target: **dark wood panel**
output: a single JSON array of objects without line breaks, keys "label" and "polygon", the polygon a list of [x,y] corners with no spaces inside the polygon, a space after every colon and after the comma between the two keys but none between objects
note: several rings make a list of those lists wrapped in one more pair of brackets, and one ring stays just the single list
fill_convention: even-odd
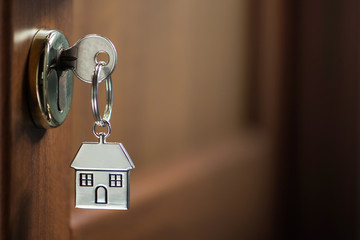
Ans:
[{"label": "dark wood panel", "polygon": [[72,2],[69,0],[56,2],[44,0],[26,1],[1,1],[1,24],[2,28],[1,43],[1,135],[2,187],[1,191],[2,197],[1,207],[4,209],[1,220],[5,222],[6,229],[1,229],[4,239],[69,239],[69,191],[68,182],[71,172],[69,166],[72,157],[69,153],[71,128],[69,120],[59,129],[44,130],[36,129],[31,121],[27,98],[27,59],[32,38],[38,28],[59,29],[67,35],[71,34]]},{"label": "dark wood panel", "polygon": [[291,81],[286,74],[288,69],[288,61],[287,54],[291,45],[288,41],[288,27],[292,24],[288,22],[289,15],[287,7],[289,1],[283,0],[262,0],[258,1],[251,1],[250,6],[250,10],[249,35],[251,40],[250,57],[250,72],[248,81],[249,87],[249,119],[248,126],[259,129],[263,134],[267,136],[271,144],[269,156],[274,170],[273,175],[274,177],[272,190],[275,198],[272,207],[275,213],[270,221],[274,221],[273,230],[273,234],[269,239],[282,239],[284,230],[283,223],[288,210],[284,207],[288,190],[285,176],[288,174],[287,163],[283,161],[283,157],[289,145],[286,138],[287,134],[288,112],[289,96],[288,88]]},{"label": "dark wood panel", "polygon": [[289,101],[289,135],[285,145],[289,150],[285,162],[289,174],[286,180],[292,186],[287,193],[289,198],[287,223],[284,231],[288,232],[287,239],[358,239],[359,209],[359,104],[359,6],[358,1],[303,1],[291,4],[292,24],[289,28],[289,39],[292,45],[289,78],[293,82],[288,89],[290,94]]},{"label": "dark wood panel", "polygon": [[[0,29],[1,27],[0,36],[0,80],[1,78],[0,87],[0,93],[1,97],[0,104],[0,116],[8,116],[9,110],[10,112],[8,101],[10,97],[10,84],[4,79],[10,79],[11,73],[8,69],[9,67],[9,60],[11,60],[11,48],[8,46],[11,42],[11,26],[7,20],[10,18],[11,1],[0,1]],[[7,222],[8,210],[8,206],[9,202],[7,197],[9,182],[9,162],[8,160],[10,155],[8,150],[10,145],[8,137],[10,134],[9,128],[7,126],[9,120],[5,117],[1,117],[0,130],[1,141],[0,144],[0,151],[1,153],[0,158],[1,162],[0,167],[0,194],[1,192],[0,201],[0,238],[4,239],[7,232],[8,220]]]},{"label": "dark wood panel", "polygon": [[323,1],[260,1],[252,2],[252,16],[254,24],[250,31],[253,40],[251,46],[252,55],[251,78],[252,119],[272,136],[279,180],[277,184],[279,188],[277,206],[280,238],[289,239],[359,239],[359,209],[359,150],[359,57],[359,1]]}]

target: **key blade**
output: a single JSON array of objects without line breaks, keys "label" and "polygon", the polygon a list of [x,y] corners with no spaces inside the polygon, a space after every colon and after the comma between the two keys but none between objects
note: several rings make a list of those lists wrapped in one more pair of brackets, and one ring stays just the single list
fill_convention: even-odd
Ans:
[{"label": "key blade", "polygon": [[63,71],[71,69],[72,70],[76,68],[78,56],[77,58],[77,48],[75,47],[71,47],[73,48],[66,49],[62,51],[61,52],[57,62],[57,66],[60,71]]}]

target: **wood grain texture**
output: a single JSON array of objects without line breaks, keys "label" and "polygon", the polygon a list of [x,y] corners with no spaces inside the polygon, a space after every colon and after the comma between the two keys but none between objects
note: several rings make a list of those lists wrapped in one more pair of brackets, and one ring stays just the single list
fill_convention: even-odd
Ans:
[{"label": "wood grain texture", "polygon": [[1,194],[3,200],[5,195],[5,201],[1,202],[2,209],[6,208],[5,214],[2,212],[2,220],[6,222],[6,229],[2,229],[3,239],[69,239],[70,234],[69,227],[69,190],[67,181],[69,180],[71,156],[69,153],[70,125],[69,121],[58,129],[51,129],[47,131],[35,128],[31,120],[27,98],[27,59],[32,39],[38,28],[60,29],[68,36],[71,32],[72,2],[67,0],[58,2],[44,0],[28,1],[2,1],[1,13],[7,13],[1,16],[1,24],[5,26],[1,40],[1,137],[1,155],[2,169],[2,184]]}]

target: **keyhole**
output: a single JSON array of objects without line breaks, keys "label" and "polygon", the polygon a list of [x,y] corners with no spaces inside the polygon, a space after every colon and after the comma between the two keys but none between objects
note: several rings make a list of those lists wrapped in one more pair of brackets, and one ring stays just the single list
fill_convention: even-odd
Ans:
[{"label": "keyhole", "polygon": [[95,58],[95,63],[104,62],[105,62],[105,64],[106,66],[109,62],[109,58],[110,58],[108,53],[105,51],[100,51],[96,53]]}]

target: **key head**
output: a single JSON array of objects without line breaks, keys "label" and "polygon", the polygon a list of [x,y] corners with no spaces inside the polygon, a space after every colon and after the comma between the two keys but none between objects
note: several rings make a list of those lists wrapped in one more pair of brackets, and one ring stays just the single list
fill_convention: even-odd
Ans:
[{"label": "key head", "polygon": [[105,37],[96,34],[92,34],[86,36],[82,38],[72,47],[72,51],[74,51],[74,55],[77,57],[76,64],[73,71],[77,77],[81,80],[85,82],[92,83],[92,75],[96,64],[99,60],[99,54],[105,53],[107,56],[107,63],[102,69],[100,77],[99,82],[101,82],[107,78],[114,71],[117,61],[117,55],[116,50],[114,46],[110,40]]}]

